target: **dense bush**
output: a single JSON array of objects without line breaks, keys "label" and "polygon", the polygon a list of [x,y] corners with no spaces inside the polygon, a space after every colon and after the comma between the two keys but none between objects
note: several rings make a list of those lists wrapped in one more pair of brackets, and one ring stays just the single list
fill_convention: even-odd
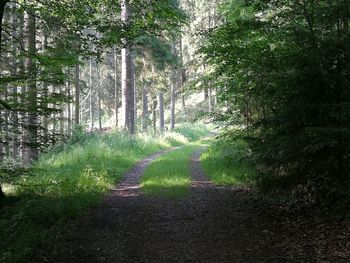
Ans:
[{"label": "dense bush", "polygon": [[304,197],[309,203],[314,204],[326,201],[331,203],[336,200],[349,200],[350,178],[349,174],[350,138],[350,62],[349,5],[346,0],[336,1],[253,1],[232,0],[223,9],[226,22],[209,33],[207,42],[202,50],[206,55],[206,59],[214,68],[213,78],[221,90],[221,98],[226,104],[219,114],[228,127],[227,137],[235,138],[229,130],[240,128],[242,137],[248,142],[261,174],[261,186],[273,189],[280,188],[292,193],[299,199]]}]

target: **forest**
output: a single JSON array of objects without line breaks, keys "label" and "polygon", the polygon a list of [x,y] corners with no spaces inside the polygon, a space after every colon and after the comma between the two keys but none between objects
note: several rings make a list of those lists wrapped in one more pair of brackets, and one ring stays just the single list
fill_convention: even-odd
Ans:
[{"label": "forest", "polygon": [[0,262],[333,262],[348,263],[350,257],[350,0],[123,0],[0,0]]}]

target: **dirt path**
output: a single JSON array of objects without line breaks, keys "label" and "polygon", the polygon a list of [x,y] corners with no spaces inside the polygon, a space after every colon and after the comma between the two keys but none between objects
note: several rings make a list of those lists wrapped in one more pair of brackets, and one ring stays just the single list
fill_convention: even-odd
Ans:
[{"label": "dirt path", "polygon": [[213,262],[250,262],[254,263],[263,262],[320,262],[312,259],[312,255],[306,256],[307,247],[298,254],[295,249],[289,249],[284,242],[293,240],[293,234],[284,228],[284,225],[274,221],[267,211],[262,208],[261,204],[252,193],[241,190],[216,186],[208,181],[200,167],[199,160],[201,149],[193,155],[191,162],[191,172],[193,176],[193,181],[190,194],[187,198],[179,200],[155,198],[142,195],[138,186],[138,180],[149,163],[161,154],[154,155],[143,161],[125,176],[124,180],[102,204],[91,211],[89,215],[75,223],[69,232],[67,240],[56,247],[49,257],[48,262],[116,262],[120,263],[149,262],[153,263],[162,262],[196,262],[200,263]]}]

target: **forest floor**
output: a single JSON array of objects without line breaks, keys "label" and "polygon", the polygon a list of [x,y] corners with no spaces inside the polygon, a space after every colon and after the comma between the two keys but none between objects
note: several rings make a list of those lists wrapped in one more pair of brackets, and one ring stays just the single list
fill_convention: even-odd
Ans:
[{"label": "forest floor", "polygon": [[268,203],[259,197],[250,189],[218,186],[208,181],[201,168],[199,158],[204,149],[198,149],[192,156],[190,162],[190,171],[192,178],[189,194],[181,198],[168,198],[144,194],[140,186],[140,178],[151,162],[166,152],[160,152],[142,161],[124,176],[123,180],[110,193],[99,206],[94,208],[79,220],[71,223],[61,242],[39,256],[33,261],[60,262],[165,262],[272,262],[350,262],[350,234],[349,222],[340,221],[329,224],[316,221],[312,218],[289,214]]}]

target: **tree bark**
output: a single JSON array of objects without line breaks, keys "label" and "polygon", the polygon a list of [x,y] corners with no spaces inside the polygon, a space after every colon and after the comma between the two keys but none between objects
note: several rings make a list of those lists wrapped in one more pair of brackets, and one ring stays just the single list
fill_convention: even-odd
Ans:
[{"label": "tree bark", "polygon": [[154,97],[153,101],[152,110],[152,114],[153,118],[152,116],[153,128],[155,132],[156,130],[156,111],[157,105],[157,101]]},{"label": "tree bark", "polygon": [[79,125],[80,123],[80,66],[78,63],[75,68],[75,125]]},{"label": "tree bark", "polygon": [[[9,109],[4,109],[2,113],[1,124],[1,130],[2,130],[1,134],[3,146],[3,156],[8,158],[9,154],[9,113],[10,113]],[[9,91],[7,86],[5,85],[1,91],[1,99],[5,101],[6,103],[8,100],[8,95]],[[10,12],[6,12],[6,9],[3,18],[5,21],[9,21],[10,17]],[[2,56],[10,60],[10,57],[8,53],[6,53]],[[10,40],[10,36],[6,37],[6,41],[9,42]]]},{"label": "tree bark", "polygon": [[[123,47],[121,51],[122,63],[121,84],[122,82],[122,104],[124,123],[124,128],[128,130],[132,135],[135,131],[134,120],[134,76],[132,68],[132,63],[133,63],[131,51],[130,43],[127,38],[122,39]],[[123,24],[128,25],[129,23],[129,9],[128,4],[126,0],[121,0],[121,18]]]},{"label": "tree bark", "polygon": [[[171,80],[170,79],[171,85],[170,104],[170,128],[172,131],[175,127],[175,113],[176,97],[175,99],[176,93],[176,69],[175,65],[172,69]],[[176,51],[175,44],[173,44],[172,47],[172,51],[173,55],[176,55]]]},{"label": "tree bark", "polygon": [[7,0],[0,0],[0,55],[2,52],[2,32],[3,18],[5,11],[5,7],[8,1],[9,2],[8,0]]},{"label": "tree bark", "polygon": [[180,82],[181,96],[181,100],[182,110],[184,110],[186,106],[185,99],[185,92],[184,88],[185,76],[185,69],[183,63],[183,54],[182,41],[182,37],[180,37],[180,61],[181,65],[180,72]]},{"label": "tree bark", "polygon": [[115,100],[115,126],[118,127],[119,117],[118,111],[119,109],[119,92],[118,75],[118,62],[117,53],[117,49],[115,46],[114,51],[114,82]]},{"label": "tree bark", "polygon": [[136,96],[137,98],[136,81],[136,72],[134,60],[135,53],[132,50],[131,53],[131,58],[130,56],[131,62],[130,60],[131,68],[131,78],[130,85],[131,83],[130,92],[130,133],[133,134],[136,132],[137,112],[137,103]]},{"label": "tree bark", "polygon": [[162,131],[164,131],[165,127],[164,114],[164,95],[162,91],[160,92],[159,93],[159,129]]},{"label": "tree bark", "polygon": [[[59,119],[60,123],[60,138],[63,139],[64,137],[64,117],[65,119],[64,112],[64,106],[62,102],[61,101],[60,110],[60,118],[59,116],[60,120]],[[62,86],[60,86],[60,91],[59,89],[60,95],[64,95],[64,90]]]},{"label": "tree bark", "polygon": [[170,116],[170,128],[172,131],[175,127],[175,115],[176,97],[176,72],[174,68],[173,70],[171,84],[171,94]]},{"label": "tree bark", "polygon": [[102,112],[101,107],[101,93],[102,92],[98,91],[98,114],[99,126],[99,130],[102,131],[102,115],[101,110]]},{"label": "tree bark", "polygon": [[[12,155],[13,159],[17,158],[19,154],[19,142],[18,138],[19,132],[18,125],[19,127],[19,121],[18,114],[17,110],[14,110],[11,117],[13,122],[13,127],[12,148]],[[13,39],[12,44],[12,75],[16,75],[18,70],[17,57],[17,52],[18,46],[15,39]],[[17,16],[16,14],[13,14],[11,19],[12,25],[12,33],[14,38],[17,38],[17,26],[21,26],[22,25],[18,25]],[[12,92],[12,94],[14,102],[16,108],[18,108],[18,92],[17,85],[13,85]]]},{"label": "tree bark", "polygon": [[[70,136],[71,134],[72,121],[71,106],[71,83],[69,78],[68,78],[66,90],[66,93],[69,99],[69,101],[67,107],[67,135]],[[69,76],[69,77],[71,76],[70,71],[68,72]]]},{"label": "tree bark", "polygon": [[[48,142],[48,114],[45,114],[43,117],[42,121],[43,123],[43,135],[44,143],[47,144]],[[48,107],[48,105],[46,101],[45,100],[48,96],[48,85],[46,81],[44,81],[43,86],[43,90],[44,102],[42,106],[42,107],[45,111]],[[44,50],[46,51],[48,47],[47,34],[48,33],[44,32]]]},{"label": "tree bark", "polygon": [[148,129],[148,121],[149,123],[148,116],[149,115],[148,108],[148,103],[147,90],[145,86],[143,86],[142,91],[142,130],[145,131]]},{"label": "tree bark", "polygon": [[37,141],[38,137],[38,133],[37,98],[36,75],[36,63],[33,57],[36,53],[36,19],[34,15],[27,13],[27,17],[26,26],[27,31],[28,47],[29,56],[26,60],[26,70],[30,76],[29,80],[29,84],[27,90],[28,115],[27,130],[27,139],[26,137],[27,145],[27,149],[26,153],[25,160],[26,165],[29,165],[33,160],[37,160],[38,156],[38,143]]},{"label": "tree bark", "polygon": [[93,85],[93,78],[92,73],[93,75],[92,64],[92,58],[90,58],[89,63],[89,80],[90,96],[89,101],[90,125],[90,130],[93,131],[94,127],[94,116],[93,99],[93,90],[94,92]]}]

